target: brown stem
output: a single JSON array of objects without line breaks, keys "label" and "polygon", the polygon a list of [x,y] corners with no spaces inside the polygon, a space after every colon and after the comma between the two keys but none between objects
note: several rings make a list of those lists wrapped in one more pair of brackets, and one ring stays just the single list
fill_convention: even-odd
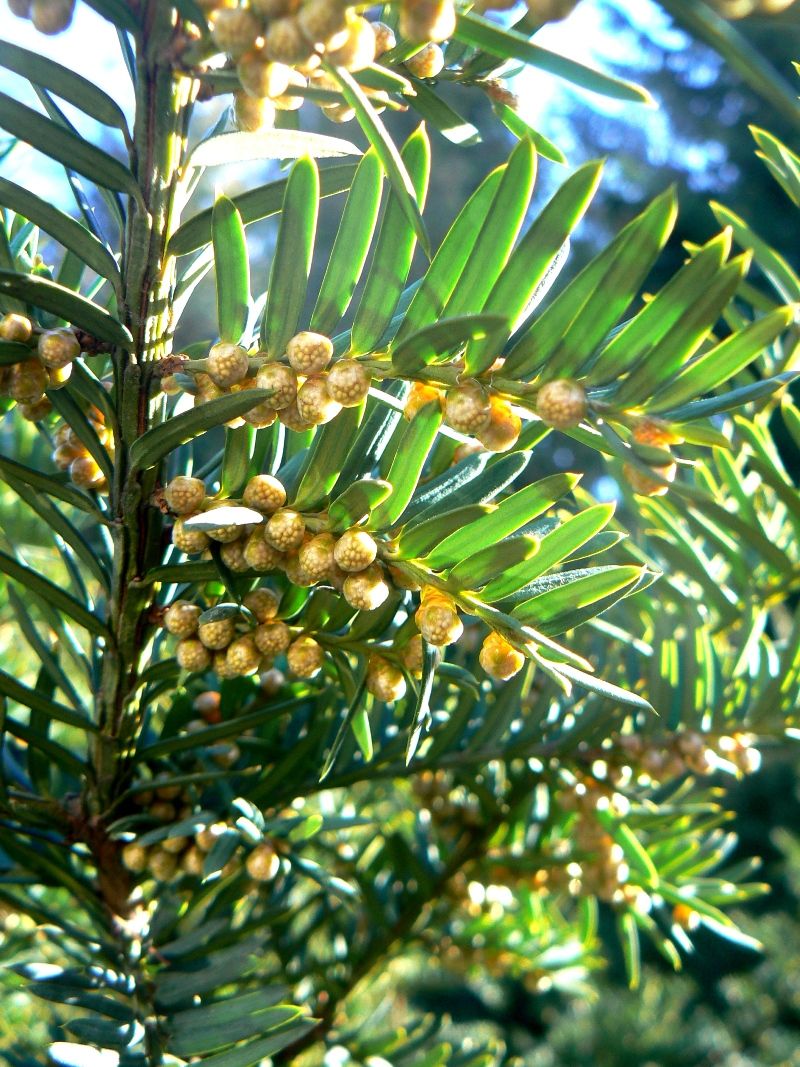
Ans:
[{"label": "brown stem", "polygon": [[130,203],[123,258],[124,314],[134,342],[130,352],[120,350],[115,359],[119,428],[110,503],[113,520],[114,562],[109,612],[113,643],[104,651],[102,679],[97,708],[100,731],[94,754],[95,780],[91,805],[96,811],[106,810],[112,802],[124,769],[125,749],[141,718],[132,696],[136,692],[142,652],[148,636],[148,611],[153,588],[137,580],[159,561],[162,515],[149,505],[158,472],[131,471],[129,449],[152,423],[150,397],[153,360],[169,353],[171,295],[175,278],[175,260],[166,253],[167,242],[176,222],[176,196],[194,83],[175,76],[171,49],[176,32],[171,5],[149,0],[143,11],[143,29],[137,41],[137,94],[131,167],[140,187],[144,208]]}]

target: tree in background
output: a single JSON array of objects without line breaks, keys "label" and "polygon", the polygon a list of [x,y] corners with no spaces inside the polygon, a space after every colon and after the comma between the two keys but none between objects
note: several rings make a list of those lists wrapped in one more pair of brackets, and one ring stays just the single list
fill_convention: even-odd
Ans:
[{"label": "tree in background", "polygon": [[[520,62],[635,105],[647,91],[541,48],[535,30],[575,5],[537,3],[511,26],[440,0],[387,5],[379,22],[329,0],[253,0],[249,6],[91,0],[115,27],[137,101],[132,129],[117,103],[86,79],[34,52],[0,41],[0,63],[34,85],[41,109],[0,96],[0,126],[63,166],[78,207],[74,219],[23,186],[1,179],[0,357],[5,448],[0,475],[18,501],[0,549],[12,653],[1,673],[0,896],[8,915],[2,951],[28,992],[53,1005],[53,1033],[8,1038],[11,1064],[54,1063],[150,1064],[198,1059],[209,1067],[288,1062],[501,1063],[497,1042],[444,1041],[435,1024],[408,1025],[399,1004],[369,1021],[347,1011],[369,979],[390,982],[392,962],[420,949],[441,968],[519,978],[532,990],[587,991],[602,959],[598,923],[611,924],[635,986],[642,940],[677,968],[705,929],[748,945],[727,909],[764,891],[748,862],[735,863],[716,771],[733,779],[759,766],[758,744],[783,740],[800,696],[798,493],[770,436],[776,425],[800,441],[800,414],[791,400],[800,283],[789,266],[739,218],[719,207],[720,233],[696,246],[657,292],[640,293],[677,220],[673,191],[660,192],[568,285],[558,282],[572,235],[599,189],[601,165],[581,165],[528,221],[537,168],[562,158],[558,147],[523,122],[501,77]],[[483,177],[434,251],[423,214],[431,164],[430,130],[456,140],[481,136],[448,101],[477,87],[518,141],[506,162]],[[537,464],[559,434],[587,448],[622,487],[620,509],[593,498],[575,471],[537,477]],[[191,202],[202,174],[224,162],[286,160],[287,176],[201,208]],[[758,150],[788,196],[799,201],[798,160],[778,139],[757,130]],[[173,337],[191,335],[196,285],[213,270],[218,332],[173,348]],[[37,0],[12,6],[49,33],[69,23],[71,3]],[[63,101],[117,133],[116,152],[89,143],[62,110]],[[355,121],[365,147],[305,128],[306,102],[335,122]],[[333,247],[314,249],[320,199],[345,194]],[[278,232],[266,264],[248,252],[246,226],[274,215]],[[233,92],[232,108],[203,136],[193,133],[208,98]],[[400,145],[393,138],[393,112],[409,108],[424,120]],[[96,185],[112,231],[101,226],[84,182]],[[308,291],[313,257],[323,262],[322,282]]]}]

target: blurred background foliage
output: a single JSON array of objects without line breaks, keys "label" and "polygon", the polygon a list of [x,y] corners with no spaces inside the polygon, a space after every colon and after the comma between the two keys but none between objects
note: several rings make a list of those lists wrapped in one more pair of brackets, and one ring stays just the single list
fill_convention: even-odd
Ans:
[{"label": "blurred background foliage", "polygon": [[[539,983],[492,975],[482,959],[464,973],[447,970],[422,951],[406,956],[351,1001],[351,1025],[399,1024],[413,1012],[450,1016],[453,1034],[502,1039],[508,1060],[542,1067],[628,1064],[684,1067],[800,1064],[800,787],[799,763],[789,751],[766,751],[762,769],[728,793],[739,843],[732,859],[760,857],[760,877],[772,887],[770,893],[732,915],[765,946],[761,955],[707,932],[695,937],[702,951],[683,958],[683,974],[676,978],[654,950],[647,951],[641,989],[630,993],[617,943],[601,918],[600,931],[611,965],[576,996]],[[681,209],[678,226],[650,281],[654,289],[675,271],[682,258],[681,242],[707,240],[718,228],[707,202],[715,198],[758,225],[759,233],[798,269],[796,233],[786,223],[789,204],[754,154],[748,124],[766,127],[795,148],[800,140],[800,114],[770,107],[713,48],[680,25],[654,0],[583,0],[571,17],[544,30],[540,42],[646,86],[659,103],[658,111],[627,107],[581,94],[529,71],[514,84],[524,116],[565,151],[571,169],[587,159],[608,156],[602,193],[580,233],[567,269],[572,275],[646,202],[673,181],[677,185]],[[487,123],[489,101],[478,91],[458,99],[461,111],[490,138],[477,147],[457,147],[436,136],[431,200],[438,212],[427,220],[435,244],[481,175],[507,155],[511,141],[500,126]],[[0,1048],[34,1053],[59,1034],[42,1020],[51,1015],[25,993],[18,977],[0,973]],[[800,57],[800,3],[777,15],[756,14],[736,22],[736,30],[789,83],[792,61]],[[35,556],[35,530],[9,489],[0,487],[0,528]],[[23,679],[33,669],[13,635],[4,588],[0,584],[0,644],[5,670]],[[21,957],[38,937],[31,921],[4,911],[0,903],[0,936],[18,947]],[[41,445],[32,426],[14,444],[16,458],[34,466]],[[536,206],[545,201],[563,178],[563,168],[546,163],[537,188]],[[2,34],[26,45],[27,27],[2,12]],[[576,459],[561,437],[552,467],[569,470]],[[21,148],[6,163],[10,177],[18,182],[28,163]],[[268,245],[274,238],[273,222],[253,226],[250,239]],[[394,116],[392,132],[398,140],[413,128],[414,116]],[[194,317],[188,341],[213,335],[214,326]],[[322,213],[320,244],[329,247],[335,219]],[[250,172],[223,179],[228,193],[250,184]],[[40,196],[48,183],[47,172],[27,176]],[[8,425],[0,423],[0,452],[9,453]],[[345,1067],[353,1058],[335,1060],[335,1048],[326,1057],[326,1067]],[[98,51],[98,82],[105,78],[101,47]],[[214,191],[210,184],[199,196],[210,203]],[[317,119],[321,131],[333,132],[325,118]],[[35,946],[39,958],[48,951],[43,941]],[[94,19],[87,7],[78,18]],[[8,1064],[22,1062],[7,1052]]]}]

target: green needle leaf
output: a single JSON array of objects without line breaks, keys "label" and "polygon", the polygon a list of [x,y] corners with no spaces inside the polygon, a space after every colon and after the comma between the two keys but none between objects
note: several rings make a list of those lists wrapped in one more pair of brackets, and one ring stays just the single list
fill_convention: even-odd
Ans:
[{"label": "green needle leaf", "polygon": [[[393,188],[388,197],[365,287],[355,317],[351,333],[351,350],[357,354],[369,352],[379,343],[395,312],[409,274],[416,244],[416,231],[409,221]],[[421,126],[409,137],[401,152],[403,162],[412,180],[418,205],[424,205],[430,171],[430,147],[425,129]]]},{"label": "green needle leaf", "polygon": [[446,362],[454,356],[456,350],[472,340],[486,343],[488,350],[495,352],[502,347],[509,330],[508,320],[500,314],[471,314],[442,319],[406,337],[392,352],[392,362],[397,375],[412,376],[428,365]]},{"label": "green needle leaf", "polygon": [[527,486],[508,497],[495,507],[489,514],[448,536],[429,554],[425,561],[427,565],[436,570],[459,563],[481,548],[497,542],[533,520],[573,488],[579,481],[579,475],[569,474],[557,474]]},{"label": "green needle leaf", "polygon": [[13,136],[26,143],[101,186],[130,195],[143,210],[142,196],[138,184],[130,171],[117,159],[33,109],[20,103],[4,93],[0,93],[0,126]]},{"label": "green needle leaf", "polygon": [[421,247],[429,258],[431,254],[430,242],[417,198],[415,185],[405,166],[402,156],[384,126],[368,97],[353,76],[343,68],[334,68],[323,62],[323,66],[340,84],[344,97],[356,113],[359,123],[377,155],[390,182],[397,201],[413,228]]},{"label": "green needle leaf", "polygon": [[365,263],[377,221],[380,204],[383,175],[380,162],[373,149],[369,149],[359,164],[349,193],[310,322],[310,329],[330,336],[348,308]]},{"label": "green needle leaf", "polygon": [[[230,199],[245,225],[278,213],[283,205],[288,177],[249,190]],[[177,256],[187,254],[205,246],[211,239],[213,207],[199,213],[181,225],[172,236],[168,245],[169,254]],[[349,188],[356,170],[356,165],[348,163],[328,166],[320,170],[320,196],[325,197],[337,194]]]},{"label": "green needle leaf", "polygon": [[458,16],[455,34],[456,39],[504,59],[518,59],[573,83],[583,89],[616,99],[654,106],[652,98],[646,90],[632,83],[599,72],[534,44],[526,37],[512,29],[504,30],[487,20],[471,14],[463,13]]},{"label": "green needle leaf", "polygon": [[249,389],[217,398],[178,415],[163,424],[152,427],[133,443],[130,452],[130,460],[133,468],[142,469],[155,466],[172,450],[211,429],[244,414],[269,396],[269,389]]},{"label": "green needle leaf", "polygon": [[0,271],[0,294],[13,296],[69,322],[99,339],[127,349],[132,346],[132,339],[128,330],[99,305],[57,283],[42,277],[20,274],[9,271]]},{"label": "green needle leaf", "polygon": [[221,194],[215,202],[212,217],[212,237],[214,253],[219,333],[221,341],[238,343],[246,327],[250,302],[250,285],[248,251],[242,220],[233,202]]},{"label": "green needle leaf", "polygon": [[42,228],[66,248],[73,252],[88,266],[99,275],[108,279],[119,293],[121,284],[121,278],[117,262],[107,247],[84,226],[49,203],[13,182],[0,178],[0,204],[11,209]]},{"label": "green needle leaf", "polygon": [[102,124],[120,129],[128,138],[128,127],[124,113],[117,103],[94,83],[66,67],[49,59],[37,52],[32,51],[6,41],[0,41],[0,65],[26,78],[31,82],[53,93],[83,111]]},{"label": "green needle leaf", "polygon": [[13,580],[18,582],[30,593],[41,598],[58,611],[62,612],[94,635],[103,637],[111,641],[111,635],[104,623],[80,603],[58,586],[32,569],[4,553],[0,552],[0,571]]},{"label": "green needle leaf", "polygon": [[288,342],[296,332],[305,299],[313,252],[316,229],[319,197],[319,177],[316,165],[310,158],[303,158],[294,164],[286,189],[275,251],[270,272],[266,310],[261,331],[261,346],[274,356],[282,355]]},{"label": "green needle leaf", "polygon": [[379,530],[393,525],[400,519],[414,492],[441,422],[441,411],[437,401],[424,406],[404,429],[399,447],[388,472],[386,480],[392,485],[392,494],[371,513],[370,528]]}]

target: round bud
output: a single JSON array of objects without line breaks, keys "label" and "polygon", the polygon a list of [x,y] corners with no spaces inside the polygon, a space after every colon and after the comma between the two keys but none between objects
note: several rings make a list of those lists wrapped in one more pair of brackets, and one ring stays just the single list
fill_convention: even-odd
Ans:
[{"label": "round bud", "polygon": [[318,674],[322,667],[324,659],[324,652],[318,642],[307,634],[296,639],[289,647],[287,651],[287,660],[289,668],[296,676],[303,678],[312,678]]},{"label": "round bud", "polygon": [[264,536],[268,543],[280,551],[287,552],[298,549],[303,542],[305,533],[305,522],[301,514],[289,508],[282,508],[274,513],[267,522]]},{"label": "round bud", "polygon": [[259,526],[249,535],[244,548],[243,556],[249,567],[259,572],[263,573],[279,569],[284,564],[284,556],[279,550],[265,540],[263,527]]},{"label": "round bud", "polygon": [[64,367],[80,355],[80,345],[74,333],[69,328],[59,328],[43,332],[39,337],[37,349],[40,361],[47,367],[52,368]]},{"label": "round bud", "polygon": [[30,319],[23,315],[15,313],[6,313],[0,320],[0,339],[8,342],[27,343],[32,335],[32,324]]},{"label": "round bud", "polygon": [[400,32],[403,37],[413,41],[427,41],[440,43],[452,36],[456,25],[456,14],[452,0],[404,0],[401,7],[399,24]]},{"label": "round bud", "polygon": [[273,61],[292,66],[301,64],[308,59],[312,52],[312,48],[308,40],[302,31],[297,19],[293,17],[283,17],[276,19],[269,24],[264,43],[264,50],[267,56]]},{"label": "round bud", "polygon": [[195,844],[198,849],[205,853],[210,852],[218,840],[227,829],[226,823],[215,823],[202,829],[195,834]]},{"label": "round bud", "polygon": [[275,618],[279,607],[279,600],[275,593],[265,587],[260,587],[246,594],[243,601],[244,605],[252,614],[258,623],[264,623]]},{"label": "round bud", "polygon": [[483,79],[479,84],[491,101],[508,107],[515,111],[519,109],[520,103],[519,99],[516,94],[512,92],[502,80],[495,78]]},{"label": "round bud", "polygon": [[366,569],[354,574],[348,574],[344,581],[342,592],[349,605],[359,610],[369,611],[375,609],[385,602],[390,592],[390,587],[383,577],[383,573],[379,564],[374,564]]},{"label": "round bud", "polygon": [[301,415],[299,411],[296,399],[286,407],[280,410],[278,414],[279,420],[286,428],[296,432],[305,432],[313,428],[313,424],[304,419]]},{"label": "round bud", "polygon": [[46,418],[53,410],[52,403],[46,395],[33,403],[23,403],[19,405],[20,414],[27,420],[33,422],[39,422]]},{"label": "round bud", "polygon": [[237,676],[245,676],[255,673],[261,660],[261,654],[251,633],[234,639],[227,648],[226,657],[227,668]]},{"label": "round bud", "polygon": [[324,105],[322,109],[326,117],[331,121],[337,123],[345,123],[351,121],[355,118],[355,109],[346,103],[336,103],[329,105]]},{"label": "round bud", "polygon": [[206,723],[215,724],[220,722],[222,718],[221,711],[221,700],[220,693],[216,691],[207,691],[197,695],[193,702],[193,708],[202,718]]},{"label": "round bud", "polygon": [[223,524],[207,531],[209,538],[214,541],[221,544],[231,544],[238,540],[245,532],[245,528],[241,526],[233,524]]},{"label": "round bud", "polygon": [[[308,87],[308,79],[295,68],[290,68],[289,85],[286,92],[274,98],[273,102],[278,110],[292,111],[300,108],[305,100],[302,94],[291,91]],[[314,53],[310,58],[319,62],[319,57]],[[311,63],[307,63],[305,67],[310,67]]]},{"label": "round bud", "polygon": [[242,87],[249,96],[260,98],[281,96],[288,87],[291,68],[283,64],[271,62],[262,51],[254,51],[246,54],[241,58],[237,66],[237,71]]},{"label": "round bud", "polygon": [[74,0],[33,0],[31,11],[31,20],[35,28],[40,32],[47,35],[56,35],[67,29],[71,23],[74,11]]},{"label": "round bud", "polygon": [[255,643],[263,656],[275,657],[286,652],[291,642],[291,632],[287,624],[281,621],[261,623],[254,632]]},{"label": "round bud", "polygon": [[277,363],[269,363],[260,368],[256,376],[256,386],[260,389],[270,390],[273,394],[263,402],[278,411],[285,408],[295,400],[298,387],[297,378],[293,370],[283,364]]},{"label": "round bud", "polygon": [[380,701],[389,702],[401,699],[405,695],[407,687],[403,672],[383,657],[376,655],[371,655],[368,662],[366,678],[366,689]]},{"label": "round bud", "polygon": [[179,642],[176,651],[176,657],[178,664],[182,669],[192,672],[206,671],[211,664],[211,656],[208,650],[198,638],[185,638]]},{"label": "round bud", "polygon": [[[248,376],[230,387],[230,393],[232,394],[253,389],[256,383],[255,375],[249,376],[248,370]],[[245,425],[245,416],[241,415],[230,419],[225,422],[226,426],[233,428],[239,427]],[[252,411],[257,405],[254,405],[248,410]]]},{"label": "round bud", "polygon": [[300,7],[301,0],[251,0],[250,5],[253,12],[266,19],[273,19],[280,18],[293,13]]},{"label": "round bud", "polygon": [[374,30],[366,19],[348,10],[346,17],[346,38],[334,48],[329,48],[326,58],[332,65],[342,67],[353,73],[363,70],[374,62],[376,53],[376,42]]},{"label": "round bud", "polygon": [[17,17],[25,19],[29,19],[31,14],[32,0],[7,0],[8,6],[11,13]]},{"label": "round bud", "polygon": [[192,845],[183,854],[180,861],[181,870],[186,874],[192,876],[199,877],[203,874],[204,864],[204,854],[196,845]]},{"label": "round bud", "polygon": [[177,518],[172,529],[172,543],[179,551],[189,554],[200,554],[208,549],[210,540],[206,532],[189,528],[186,528],[184,518]]},{"label": "round bud", "polygon": [[631,437],[637,444],[667,449],[682,439],[671,430],[668,424],[654,418],[643,418],[636,426]]},{"label": "round bud", "polygon": [[403,411],[403,416],[410,421],[414,418],[419,411],[429,403],[436,401],[441,403],[442,395],[441,391],[431,386],[426,385],[422,383],[415,382],[412,386],[405,403]]},{"label": "round bud", "polygon": [[409,641],[402,650],[402,659],[404,664],[408,671],[416,677],[421,677],[424,661],[424,648],[422,636],[416,633]]},{"label": "round bud", "polygon": [[322,376],[308,378],[298,391],[296,403],[300,417],[312,425],[322,425],[332,420],[341,410],[341,405],[332,398],[329,393],[326,378]]},{"label": "round bud", "polygon": [[478,440],[483,447],[492,452],[505,452],[514,446],[519,438],[522,427],[521,418],[515,414],[507,402],[497,397],[491,397],[489,422],[476,435]]},{"label": "round bud", "polygon": [[160,847],[164,849],[165,851],[174,855],[178,855],[184,851],[188,845],[188,838],[184,836],[177,836],[164,839],[160,843]]},{"label": "round bud", "polygon": [[422,636],[428,643],[440,647],[452,644],[460,638],[463,632],[463,625],[452,602],[446,597],[424,599],[415,615],[415,620]]},{"label": "round bud", "polygon": [[669,483],[673,482],[677,473],[677,464],[671,463],[651,468],[654,477],[632,464],[626,463],[623,466],[623,475],[635,494],[650,497],[664,496],[669,490]]},{"label": "round bud", "polygon": [[62,421],[56,428],[54,435],[56,445],[73,445],[76,443],[72,441],[73,432],[70,426]]},{"label": "round bud", "polygon": [[165,613],[163,623],[168,632],[181,638],[193,636],[197,631],[199,617],[201,613],[200,607],[185,600],[177,600],[168,607]]},{"label": "round bud", "polygon": [[257,429],[263,429],[269,427],[276,421],[277,413],[270,405],[267,401],[263,401],[249,410],[242,416],[245,422]]},{"label": "round bud", "polygon": [[236,675],[229,666],[227,661],[226,650],[217,650],[213,652],[211,668],[220,681],[234,678]]},{"label": "round bud", "polygon": [[274,126],[276,111],[275,106],[271,99],[267,97],[256,98],[244,92],[235,92],[234,97],[234,121],[237,129],[246,132],[258,132],[265,129],[270,129]]},{"label": "round bud", "polygon": [[439,45],[431,42],[427,44],[414,55],[408,58],[405,62],[406,67],[411,74],[418,78],[424,79],[436,77],[444,68],[445,64],[444,54]]},{"label": "round bud", "polygon": [[245,865],[247,872],[253,880],[260,882],[267,882],[273,880],[280,870],[280,860],[271,844],[264,842],[252,849],[246,860]]},{"label": "round bud", "polygon": [[8,383],[8,396],[19,403],[35,403],[41,399],[49,383],[46,370],[37,359],[31,359],[13,365],[10,369]]},{"label": "round bud", "polygon": [[197,512],[203,505],[206,495],[205,485],[201,479],[185,476],[177,476],[171,480],[165,488],[164,494],[167,505],[173,513],[182,516],[188,516]]},{"label": "round bud", "polygon": [[176,816],[176,810],[174,805],[170,802],[157,800],[148,806],[148,814],[154,819],[163,823],[167,823],[173,821]]},{"label": "round bud", "polygon": [[148,862],[148,851],[146,847],[140,845],[134,841],[127,844],[123,847],[121,855],[123,866],[129,871],[133,873],[141,873],[146,869]]},{"label": "round bud", "polygon": [[314,583],[322,581],[329,573],[334,563],[334,553],[335,537],[329,533],[321,533],[314,536],[300,547],[298,555],[300,565],[307,575],[309,575]]},{"label": "round bud", "polygon": [[456,447],[453,453],[451,461],[451,466],[455,465],[467,458],[473,455],[479,454],[484,450],[479,440],[470,440],[462,442]]},{"label": "round bud", "polygon": [[253,48],[262,30],[260,20],[246,8],[220,8],[212,13],[212,39],[219,50],[237,58]]},{"label": "round bud", "polygon": [[63,388],[69,381],[72,373],[72,364],[69,363],[62,367],[47,369],[48,384],[47,389],[51,390]]},{"label": "round bud", "polygon": [[286,491],[282,483],[272,475],[260,474],[249,479],[243,494],[243,502],[245,506],[271,515],[286,503]]},{"label": "round bud", "polygon": [[370,534],[363,530],[351,529],[341,535],[336,542],[333,554],[336,563],[342,570],[352,573],[362,571],[368,567],[375,561],[377,554],[377,544]]},{"label": "round bud", "polygon": [[371,380],[370,376],[361,363],[353,359],[341,359],[333,365],[327,375],[327,386],[329,395],[342,407],[354,407],[359,405],[368,394]]},{"label": "round bud", "polygon": [[587,398],[583,386],[576,382],[568,379],[558,379],[541,386],[536,399],[536,413],[543,422],[557,429],[566,429],[578,426],[585,416],[587,409]]},{"label": "round bud", "polygon": [[298,552],[288,554],[284,564],[284,571],[291,584],[301,587],[309,588],[315,584],[315,579],[313,575],[306,570],[301,561]]},{"label": "round bud", "polygon": [[208,375],[215,384],[222,388],[227,388],[243,380],[247,375],[249,364],[249,358],[246,350],[240,346],[226,342],[219,342],[212,347],[207,358]]},{"label": "round bud", "polygon": [[236,629],[235,618],[229,617],[210,622],[201,623],[198,628],[198,637],[206,649],[217,650],[225,649],[235,637]]},{"label": "round bud", "polygon": [[490,677],[504,681],[514,677],[524,667],[525,659],[524,654],[510,644],[502,635],[493,631],[484,640],[479,656],[479,663]]},{"label": "round bud", "polygon": [[96,491],[101,491],[107,488],[106,478],[101,469],[92,456],[80,456],[72,461],[69,468],[69,475],[72,482],[75,486]]},{"label": "round bud", "polygon": [[474,380],[448,390],[445,397],[444,418],[448,425],[459,432],[470,435],[476,434],[488,424],[490,417],[490,405],[485,390]]},{"label": "round bud", "polygon": [[293,369],[298,373],[305,375],[319,374],[330,363],[333,353],[333,345],[329,338],[321,334],[308,331],[303,331],[292,338],[287,345],[287,357]]},{"label": "round bud", "polygon": [[194,375],[195,391],[195,405],[201,404],[211,400],[216,399],[224,395],[223,390],[212,381],[208,374],[202,373]]},{"label": "round bud", "polygon": [[70,445],[64,444],[60,444],[54,451],[52,455],[53,461],[61,471],[66,471],[74,459],[78,457],[81,453]]},{"label": "round bud", "polygon": [[391,27],[381,21],[377,21],[371,24],[376,39],[375,48],[375,56],[379,57],[396,46],[397,42],[395,34]]},{"label": "round bud", "polygon": [[250,570],[250,565],[244,556],[244,551],[246,543],[245,539],[240,538],[235,541],[223,544],[220,553],[221,562],[233,573],[238,574],[244,573]]},{"label": "round bud", "polygon": [[157,847],[153,849],[148,858],[148,867],[151,874],[157,881],[162,883],[167,882],[172,879],[176,872],[177,868],[177,857],[160,847]]},{"label": "round bud", "polygon": [[306,0],[299,10],[296,21],[307,41],[324,49],[336,48],[346,37],[347,31],[344,7],[330,0]]},{"label": "round bud", "polygon": [[259,681],[261,689],[267,696],[275,696],[285,684],[285,677],[282,672],[273,668],[263,672],[260,676]]}]

